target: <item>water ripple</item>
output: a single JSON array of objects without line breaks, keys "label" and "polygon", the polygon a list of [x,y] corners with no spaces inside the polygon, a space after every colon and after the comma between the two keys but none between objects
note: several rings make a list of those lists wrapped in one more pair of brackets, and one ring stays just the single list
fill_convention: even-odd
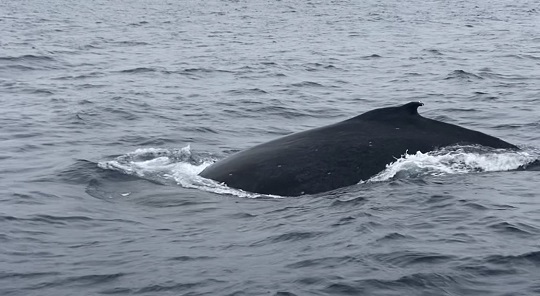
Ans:
[{"label": "water ripple", "polygon": [[[290,1],[132,1],[127,5],[104,0],[86,1],[51,0],[47,1],[0,1],[0,152],[0,295],[339,295],[539,295],[540,207],[538,201],[539,138],[538,5],[532,0],[520,1],[436,1]],[[205,181],[197,175],[204,166],[240,150],[289,133],[330,124],[376,108],[412,101],[423,100],[422,115],[497,136],[521,146],[519,153],[461,151],[405,157],[387,169],[384,181],[364,183],[317,195],[294,198],[261,197]]]}]

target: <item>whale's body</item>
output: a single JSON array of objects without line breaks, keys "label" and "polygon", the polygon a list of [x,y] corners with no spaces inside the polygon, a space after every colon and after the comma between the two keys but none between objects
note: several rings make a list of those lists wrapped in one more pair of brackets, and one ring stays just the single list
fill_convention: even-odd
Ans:
[{"label": "whale's body", "polygon": [[253,147],[230,156],[211,165],[201,172],[200,176],[224,183],[230,187],[256,193],[286,196],[294,196],[317,193],[355,184],[362,180],[366,180],[385,169],[386,165],[394,161],[405,153],[426,152],[452,145],[479,145],[497,148],[519,149],[517,147],[498,138],[454,125],[422,117],[417,113],[417,107],[424,105],[419,102],[412,102],[401,106],[376,109],[338,123],[285,136]]}]

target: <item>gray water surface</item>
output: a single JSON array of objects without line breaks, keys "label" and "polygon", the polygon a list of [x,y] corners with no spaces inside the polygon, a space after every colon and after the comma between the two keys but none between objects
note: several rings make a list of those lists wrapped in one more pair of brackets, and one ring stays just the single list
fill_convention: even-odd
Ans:
[{"label": "gray water surface", "polygon": [[[1,1],[0,8],[0,295],[540,295],[540,229],[539,172],[508,170],[523,154],[480,156],[466,153],[453,155],[448,163],[428,154],[410,158],[412,167],[380,182],[369,182],[316,195],[293,198],[259,197],[197,183],[196,174],[203,166],[245,148],[293,132],[337,122],[372,109],[420,100],[427,104],[419,110],[422,115],[491,134],[522,147],[528,158],[540,155],[540,4],[536,1],[285,1],[49,1]],[[457,170],[440,173],[440,166]],[[429,170],[418,169],[428,162]]]}]

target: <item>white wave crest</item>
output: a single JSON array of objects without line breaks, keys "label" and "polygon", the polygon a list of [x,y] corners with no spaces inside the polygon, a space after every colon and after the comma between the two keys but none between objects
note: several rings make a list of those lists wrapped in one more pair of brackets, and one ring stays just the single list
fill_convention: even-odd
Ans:
[{"label": "white wave crest", "polygon": [[387,165],[385,170],[370,178],[367,182],[375,182],[386,181],[393,178],[448,175],[451,174],[460,174],[476,172],[502,171],[515,170],[536,160],[539,157],[525,151],[516,151],[489,149],[484,147],[467,146],[463,147],[452,147],[426,153],[418,152],[415,154],[406,154],[392,163]]},{"label": "white wave crest", "polygon": [[200,157],[192,153],[189,145],[180,149],[172,149],[150,148],[138,149],[134,151],[118,157],[115,160],[99,162],[98,166],[103,169],[119,171],[125,174],[134,175],[144,179],[150,180],[161,183],[174,183],[186,188],[192,188],[220,194],[228,194],[241,197],[254,198],[259,197],[262,195],[246,192],[241,190],[230,188],[225,185],[209,179],[197,175],[216,160],[210,156]]},{"label": "white wave crest", "polygon": [[[457,146],[426,153],[406,154],[392,163],[387,165],[385,170],[364,182],[376,182],[385,181],[395,178],[412,178],[426,176],[434,176],[478,172],[514,170],[533,162],[539,158],[539,154],[532,151],[516,151],[489,149],[484,147],[470,146]],[[231,188],[221,183],[197,175],[217,160],[211,156],[200,156],[193,154],[189,145],[180,149],[169,149],[152,148],[138,149],[109,161],[99,162],[98,166],[104,169],[116,171],[161,183],[177,184],[185,188],[192,188],[220,194],[224,194],[250,198],[265,197],[282,198],[278,196],[271,196],[252,193],[237,189]]]}]

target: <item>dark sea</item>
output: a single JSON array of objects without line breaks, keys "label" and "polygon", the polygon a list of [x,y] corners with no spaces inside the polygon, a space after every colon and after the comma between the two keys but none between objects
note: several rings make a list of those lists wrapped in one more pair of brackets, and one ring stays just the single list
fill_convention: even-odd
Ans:
[{"label": "dark sea", "polygon": [[[540,295],[540,171],[518,169],[540,158],[540,2],[534,0],[366,1],[221,0],[16,1],[4,0],[0,2],[0,295],[522,295]],[[426,153],[408,152],[375,177],[352,186],[320,194],[295,197],[263,196],[234,189],[196,175],[207,166],[233,153],[280,136],[341,121],[376,108],[399,105],[412,101],[424,101],[420,115],[486,133],[518,145],[521,151],[481,150],[463,147]]]}]

